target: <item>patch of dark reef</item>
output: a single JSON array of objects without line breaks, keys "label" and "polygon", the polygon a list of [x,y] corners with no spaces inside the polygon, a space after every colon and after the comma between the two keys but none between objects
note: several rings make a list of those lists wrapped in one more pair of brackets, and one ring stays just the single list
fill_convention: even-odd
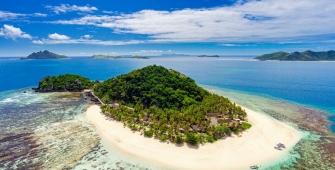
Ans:
[{"label": "patch of dark reef", "polygon": [[[83,93],[71,93],[67,92],[61,93],[35,94],[30,91],[23,95],[21,90],[12,95],[18,97],[19,101],[11,102],[0,102],[0,127],[2,129],[0,133],[0,169],[69,169],[75,167],[80,159],[83,157],[99,144],[100,138],[81,122],[81,121],[74,119],[77,115],[83,112],[88,103],[84,98]],[[31,97],[23,97],[27,95]]]},{"label": "patch of dark reef", "polygon": [[269,109],[262,109],[262,111],[273,117],[278,120],[283,122],[287,122],[293,125],[296,125],[298,129],[309,132],[309,134],[300,141],[298,143],[292,150],[291,153],[297,153],[301,156],[295,158],[294,164],[292,166],[288,166],[284,164],[279,165],[280,169],[290,170],[294,169],[301,170],[310,169],[314,169],[318,167],[317,169],[335,169],[335,138],[334,134],[330,131],[329,127],[329,123],[330,123],[327,119],[327,113],[322,111],[310,108],[303,107],[293,108],[286,104],[282,103],[280,104],[292,110],[297,113],[289,115],[280,113],[276,111]]}]

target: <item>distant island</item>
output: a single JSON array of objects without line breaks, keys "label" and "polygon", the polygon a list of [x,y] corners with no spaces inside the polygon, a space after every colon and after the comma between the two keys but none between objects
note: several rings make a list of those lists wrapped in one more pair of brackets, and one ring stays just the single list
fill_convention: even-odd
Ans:
[{"label": "distant island", "polygon": [[61,59],[68,58],[68,57],[64,55],[60,55],[50,52],[46,50],[44,51],[42,53],[42,51],[35,53],[35,52],[31,54],[27,57],[25,58],[21,58],[21,60],[30,59]]},{"label": "distant island", "polygon": [[149,59],[149,57],[143,56],[133,56],[129,55],[121,56],[122,55],[116,56],[107,55],[97,54],[99,55],[94,55],[89,58],[106,58],[113,59],[126,58],[141,59]]},{"label": "distant island", "polygon": [[291,52],[293,53],[282,52],[282,51],[269,54],[265,54],[257,57],[255,59],[263,60],[263,61],[267,60],[271,60],[290,61],[335,61],[335,51],[333,50],[328,51],[324,52],[315,52],[308,50],[309,51],[299,52]]},{"label": "distant island", "polygon": [[149,57],[143,56],[132,56],[133,59],[151,59]]},{"label": "distant island", "polygon": [[200,55],[197,57],[220,57],[217,55]]},{"label": "distant island", "polygon": [[122,56],[113,56],[107,55],[97,54],[99,55],[94,55],[89,58],[112,58],[113,59],[122,58]]},{"label": "distant island", "polygon": [[92,82],[82,76],[69,74],[43,78],[36,89],[39,92],[74,91],[81,91],[85,89],[93,89],[91,90],[85,90],[87,97],[95,97],[90,99],[101,105],[101,109],[104,114],[122,123],[134,131],[139,131],[148,137],[154,137],[162,141],[169,141],[173,143],[181,144],[185,142],[194,145],[201,143],[211,143],[216,141],[223,137],[249,129],[252,125],[247,122],[247,113],[239,106],[233,103],[227,98],[211,93],[196,84],[194,80],[174,70],[165,68],[161,66],[151,65],[107,80],[103,82]]},{"label": "distant island", "polygon": [[161,54],[160,56],[164,57],[168,57],[179,56],[191,56],[187,54],[170,53],[168,54]]}]

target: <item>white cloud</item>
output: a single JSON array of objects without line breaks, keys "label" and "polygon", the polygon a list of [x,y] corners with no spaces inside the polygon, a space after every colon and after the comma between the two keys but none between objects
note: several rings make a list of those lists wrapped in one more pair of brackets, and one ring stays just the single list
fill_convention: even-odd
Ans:
[{"label": "white cloud", "polygon": [[4,11],[0,11],[0,21],[3,20],[7,21],[8,20],[20,19],[30,17],[47,17],[47,14],[39,13],[27,14],[15,13]]},{"label": "white cloud", "polygon": [[13,26],[4,24],[3,28],[0,28],[0,36],[2,36],[6,38],[10,38],[14,40],[17,38],[21,38],[32,39],[32,37],[28,34],[27,34],[24,32],[20,30],[22,29],[18,28],[17,28]]},{"label": "white cloud", "polygon": [[61,35],[56,33],[52,34],[49,34],[49,39],[33,40],[32,43],[37,44],[82,44],[101,45],[111,46],[120,45],[124,45],[137,44],[144,43],[144,41],[131,40],[129,41],[115,41],[111,40],[107,41],[91,39],[81,39],[83,38],[77,39],[72,39],[69,37],[65,35]]},{"label": "white cloud", "polygon": [[237,44],[220,44],[220,46],[225,46],[230,47],[237,46],[241,46]]},{"label": "white cloud", "polygon": [[56,33],[52,34],[49,34],[48,37],[53,40],[68,40],[71,38],[65,35],[63,35]]},{"label": "white cloud", "polygon": [[246,47],[251,46],[258,46],[255,44],[231,44],[227,43],[229,44],[218,44],[221,46],[231,47],[235,47],[246,46]]},{"label": "white cloud", "polygon": [[116,12],[112,11],[107,11],[106,10],[102,11],[103,13],[108,14],[114,14]]},{"label": "white cloud", "polygon": [[166,11],[144,10],[129,14],[121,14],[112,16],[106,15],[88,15],[81,18],[69,20],[61,20],[52,22],[58,24],[68,24],[91,25],[113,29],[117,33],[143,34],[149,36],[149,42],[155,43],[174,42],[233,42],[237,43],[246,42],[281,42],[300,41],[313,41],[320,38],[327,39],[327,35],[335,35],[335,7],[333,0],[324,0],[320,1],[310,0],[297,1],[287,0],[249,0],[247,1],[240,1],[232,6],[198,9],[186,9],[170,11]]},{"label": "white cloud", "polygon": [[32,43],[37,44],[44,44],[43,41],[39,40],[33,40]]},{"label": "white cloud", "polygon": [[46,6],[46,8],[48,8],[52,10],[57,14],[61,13],[74,12],[72,11],[87,12],[92,12],[99,9],[96,8],[96,7],[88,5],[84,6],[82,6],[72,5],[72,6],[68,4],[62,4],[59,6]]},{"label": "white cloud", "polygon": [[9,20],[17,18],[22,16],[26,16],[25,14],[13,13],[12,12],[0,11],[0,20]]},{"label": "white cloud", "polygon": [[130,53],[137,54],[150,53],[163,53],[163,51],[161,50],[139,50],[141,51],[132,52]]},{"label": "white cloud", "polygon": [[35,13],[31,16],[40,17],[47,17],[47,14],[39,13]]},{"label": "white cloud", "polygon": [[89,35],[85,35],[80,38],[89,39],[93,37],[94,36]]}]

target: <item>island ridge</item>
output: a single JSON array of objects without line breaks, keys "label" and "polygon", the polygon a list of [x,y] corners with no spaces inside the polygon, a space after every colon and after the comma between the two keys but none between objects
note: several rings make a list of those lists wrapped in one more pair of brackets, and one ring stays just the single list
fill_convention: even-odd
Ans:
[{"label": "island ridge", "polygon": [[68,58],[68,57],[64,55],[60,55],[50,52],[46,50],[44,51],[42,53],[42,51],[35,53],[35,52],[31,54],[27,57],[25,58],[21,58],[21,60],[28,59],[61,59]]},{"label": "island ridge", "polygon": [[265,54],[254,58],[256,59],[263,60],[263,61],[267,60],[271,60],[290,61],[335,61],[335,51],[332,50],[324,52],[315,52],[308,50],[309,51],[299,52],[294,52],[290,53],[279,51],[281,52],[276,52],[269,54]]}]

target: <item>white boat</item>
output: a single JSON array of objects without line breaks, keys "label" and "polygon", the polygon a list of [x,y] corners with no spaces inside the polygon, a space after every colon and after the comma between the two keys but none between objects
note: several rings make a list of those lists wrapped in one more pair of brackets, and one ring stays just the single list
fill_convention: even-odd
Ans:
[{"label": "white boat", "polygon": [[256,169],[260,168],[256,165],[254,165],[249,167],[252,169]]}]

